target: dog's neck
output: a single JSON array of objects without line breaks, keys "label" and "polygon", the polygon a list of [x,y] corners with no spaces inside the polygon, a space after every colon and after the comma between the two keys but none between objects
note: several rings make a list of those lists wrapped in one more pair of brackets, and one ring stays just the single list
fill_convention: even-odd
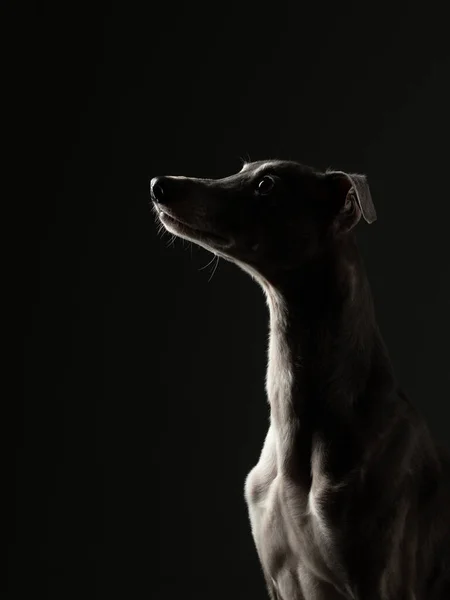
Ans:
[{"label": "dog's neck", "polygon": [[[315,261],[277,277],[264,284],[270,313],[270,339],[266,387],[271,410],[271,422],[277,433],[279,457],[285,458],[292,454],[299,437],[308,445],[308,439],[328,424],[334,429],[344,421],[351,421],[350,414],[363,400],[376,372],[392,373],[387,353],[375,320],[371,291],[353,234],[339,243],[340,247],[333,247]],[[383,381],[383,385],[392,385],[389,377]],[[336,430],[336,435],[345,433]]]}]

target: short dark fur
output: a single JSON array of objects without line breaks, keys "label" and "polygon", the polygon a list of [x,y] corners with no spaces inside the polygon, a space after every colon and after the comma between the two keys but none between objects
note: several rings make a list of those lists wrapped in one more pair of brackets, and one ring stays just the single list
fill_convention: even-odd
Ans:
[{"label": "short dark fur", "polygon": [[[323,505],[323,516],[332,531],[336,564],[342,565],[338,574],[329,563],[333,586],[318,581],[315,593],[307,596],[299,590],[283,597],[270,573],[263,569],[271,597],[281,600],[317,599],[400,600],[450,600],[450,462],[446,453],[432,439],[425,423],[399,387],[375,318],[371,293],[353,229],[362,216],[369,220],[357,196],[351,177],[339,172],[322,173],[290,161],[266,161],[246,164],[238,174],[219,180],[161,177],[152,181],[152,199],[165,227],[173,233],[192,240],[249,271],[265,290],[268,298],[281,299],[285,311],[271,310],[271,335],[277,335],[278,347],[286,350],[279,364],[294,375],[289,398],[293,409],[288,424],[295,440],[277,468],[296,488],[300,506],[305,506],[312,483],[312,451],[315,439],[320,439],[326,449],[324,468],[329,486]],[[278,391],[270,405],[275,422],[284,398]],[[257,186],[267,175],[266,188]]]}]

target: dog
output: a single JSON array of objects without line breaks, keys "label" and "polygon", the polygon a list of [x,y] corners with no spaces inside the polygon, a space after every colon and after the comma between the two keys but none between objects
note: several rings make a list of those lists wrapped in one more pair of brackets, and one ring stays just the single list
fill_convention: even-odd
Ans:
[{"label": "dog", "polygon": [[376,214],[366,176],[331,170],[323,172],[292,161],[270,160],[246,163],[238,173],[218,180],[172,176],[151,179],[151,199],[159,221],[168,232],[197,244],[244,269],[264,290],[270,315],[270,333],[266,387],[270,410],[270,424],[258,462],[248,475],[244,487],[252,534],[271,600],[450,600],[450,462],[448,453],[434,441],[423,419],[399,386],[377,323],[370,287],[356,239],[355,226],[360,222],[374,223]]}]

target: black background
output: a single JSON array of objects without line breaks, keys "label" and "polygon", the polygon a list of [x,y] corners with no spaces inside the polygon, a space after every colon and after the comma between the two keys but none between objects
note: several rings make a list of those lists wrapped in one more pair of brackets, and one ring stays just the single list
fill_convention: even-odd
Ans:
[{"label": "black background", "polygon": [[359,235],[376,302],[378,317],[400,380],[427,419],[435,435],[446,442],[449,434],[449,237],[449,45],[445,3],[326,3],[231,1],[227,3],[101,3],[48,2],[16,4],[2,22],[9,39],[4,57],[10,106],[5,116],[12,128],[10,155],[19,155],[19,184],[13,199],[20,212],[20,236],[16,245],[24,305],[20,320],[24,329],[24,393],[7,428],[13,433],[13,477],[6,484],[9,498],[9,598],[71,598],[246,599],[267,597],[252,541],[243,496],[244,477],[258,458],[269,418],[264,389],[268,317],[262,293],[249,277],[223,261],[210,280],[209,254],[180,241],[168,247],[169,237],[159,238],[149,205],[148,178],[160,174],[222,177],[240,169],[240,159],[291,158],[322,168],[331,167],[367,173],[379,218],[375,225],[360,227]]}]

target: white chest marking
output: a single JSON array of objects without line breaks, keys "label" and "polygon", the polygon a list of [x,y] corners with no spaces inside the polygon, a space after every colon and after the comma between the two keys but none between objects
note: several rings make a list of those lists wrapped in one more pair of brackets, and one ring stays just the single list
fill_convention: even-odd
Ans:
[{"label": "white chest marking", "polygon": [[272,582],[281,600],[296,600],[304,597],[314,599],[335,598],[320,592],[322,586],[338,590],[349,599],[353,597],[343,572],[338,566],[333,551],[333,533],[326,520],[323,508],[330,486],[324,470],[325,456],[325,446],[319,441],[315,441],[311,459],[312,483],[310,491],[305,491],[298,487],[295,482],[289,480],[278,470],[277,451],[277,432],[272,422],[267,434],[258,464],[252,470],[246,479],[245,492],[254,542],[264,571],[268,580]]},{"label": "white chest marking", "polygon": [[326,494],[329,487],[329,482],[324,470],[325,448],[321,441],[316,441],[313,447],[311,461],[312,484],[308,496],[308,507],[313,519],[313,523],[319,533],[326,538],[330,538],[330,532],[323,514],[323,504],[326,500]]}]

